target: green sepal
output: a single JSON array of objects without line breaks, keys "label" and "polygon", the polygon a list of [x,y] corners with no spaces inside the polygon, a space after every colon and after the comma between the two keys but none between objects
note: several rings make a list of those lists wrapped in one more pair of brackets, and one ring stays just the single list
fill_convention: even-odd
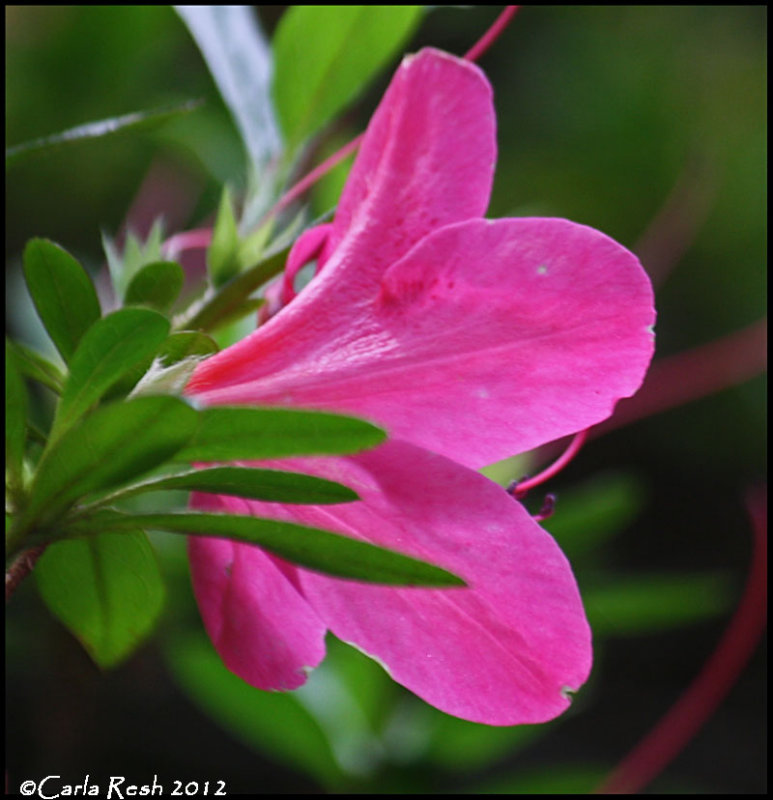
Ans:
[{"label": "green sepal", "polygon": [[218,289],[238,274],[240,270],[240,241],[229,188],[224,187],[213,231],[212,240],[207,252],[207,262],[208,270],[213,286]]}]

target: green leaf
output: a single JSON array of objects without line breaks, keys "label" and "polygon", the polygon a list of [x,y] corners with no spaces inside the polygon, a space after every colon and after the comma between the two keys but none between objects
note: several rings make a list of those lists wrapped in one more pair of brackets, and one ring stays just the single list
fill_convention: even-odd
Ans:
[{"label": "green leaf", "polygon": [[167,367],[190,357],[208,356],[218,351],[218,347],[215,341],[209,336],[199,331],[181,331],[170,335],[156,354],[163,366]]},{"label": "green leaf", "polygon": [[182,327],[206,331],[213,330],[238,316],[248,296],[254,291],[283,270],[289,250],[289,246],[276,252],[269,253],[262,261],[237,275],[212,296],[207,298],[198,308],[194,309],[192,316],[183,322]]},{"label": "green leaf", "polygon": [[130,370],[153,356],[164,341],[169,331],[169,322],[162,315],[148,309],[136,308],[126,308],[117,311],[99,320],[86,332],[72,358],[69,376],[65,384],[53,425],[52,438],[57,438],[91,407],[112,386]]},{"label": "green leaf", "polygon": [[43,454],[32,486],[30,500],[23,523],[29,528],[37,520],[54,520],[61,511],[87,493],[111,488],[143,474],[165,462],[191,438],[198,424],[197,412],[181,400],[173,397],[146,397],[113,404],[99,408],[66,433]]},{"label": "green leaf", "polygon": [[230,192],[226,186],[222,194],[218,212],[213,231],[212,240],[207,252],[207,262],[209,274],[213,285],[217,288],[221,286],[237,275],[240,269],[239,255],[240,243],[236,220],[234,214]]},{"label": "green leaf", "polygon": [[176,461],[200,462],[250,460],[300,455],[351,453],[374,447],[385,440],[386,434],[379,428],[363,420],[331,413],[291,409],[217,406],[201,410],[201,425],[191,442],[176,455]]},{"label": "green leaf", "polygon": [[203,55],[220,93],[236,123],[252,165],[261,166],[281,153],[281,139],[271,99],[269,86],[272,61],[269,47],[252,9],[247,6],[174,6],[177,12],[186,24]]},{"label": "green leaf", "polygon": [[115,666],[131,654],[152,630],[163,605],[164,589],[159,569],[151,545],[143,531],[131,531],[122,534],[103,533],[83,539],[66,540],[50,545],[36,565],[35,574],[39,590],[49,609],[82,643],[95,662],[103,668]]},{"label": "green leaf", "polygon": [[369,81],[404,45],[417,25],[423,12],[421,6],[292,6],[283,15],[273,40],[275,63],[273,89],[279,117],[286,139],[295,147],[329,121],[363,90]]},{"label": "green leaf", "polygon": [[680,574],[629,576],[604,586],[591,587],[583,592],[583,600],[590,623],[595,635],[635,635],[668,630],[712,618],[727,611],[731,602],[732,596],[727,576],[720,574]]},{"label": "green leaf", "polygon": [[184,281],[184,274],[181,266],[175,262],[161,261],[148,264],[140,269],[131,280],[127,289],[124,299],[124,305],[147,305],[163,312],[168,310],[177,298],[182,288]]},{"label": "green leaf", "polygon": [[137,528],[162,530],[170,532],[230,539],[257,545],[291,562],[303,567],[338,577],[392,585],[444,587],[465,586],[464,581],[446,570],[403,554],[325,530],[277,520],[222,514],[194,513],[133,515],[106,510],[97,512],[88,518],[74,522],[68,528],[68,535],[82,535],[101,530],[133,530]]},{"label": "green leaf", "polygon": [[170,642],[165,642],[165,653],[173,674],[184,690],[203,711],[237,739],[254,750],[313,776],[332,791],[345,788],[345,776],[336,762],[325,734],[319,725],[300,703],[295,692],[267,692],[253,688],[227,669],[205,635],[174,636]]},{"label": "green leaf", "polygon": [[70,254],[54,243],[43,239],[32,239],[25,248],[23,261],[25,277],[29,291],[41,320],[65,362],[69,361],[84,333],[100,316],[101,311],[93,283],[83,268]]},{"label": "green leaf", "polygon": [[188,113],[201,105],[201,101],[189,101],[181,105],[160,110],[137,112],[84,124],[63,132],[40,138],[6,149],[6,167],[10,166],[28,157],[86,140],[122,133],[132,133],[156,126],[182,114]]},{"label": "green leaf", "polygon": [[6,341],[6,365],[5,369],[6,385],[5,431],[6,453],[6,468],[11,484],[15,491],[20,490],[23,482],[22,476],[26,437],[26,422],[28,401],[26,387],[17,366],[13,351]]},{"label": "green leaf", "polygon": [[[354,491],[339,483],[299,473],[265,469],[238,467],[217,467],[198,470],[146,482],[118,492],[120,499],[151,491],[168,490],[196,491],[237,496],[271,502],[311,504],[334,504],[354,501],[360,498]],[[115,495],[100,502],[114,501],[119,498]]]},{"label": "green leaf", "polygon": [[[256,313],[267,301],[263,298],[251,298],[246,300],[239,306],[222,315],[218,321],[218,337],[222,328],[235,323],[241,320],[245,317]],[[244,334],[241,334],[238,338],[242,338]]]},{"label": "green leaf", "polygon": [[10,349],[16,362],[16,366],[23,375],[46,386],[57,394],[61,394],[65,378],[59,368],[34,350],[18,342],[6,340],[7,345]]}]

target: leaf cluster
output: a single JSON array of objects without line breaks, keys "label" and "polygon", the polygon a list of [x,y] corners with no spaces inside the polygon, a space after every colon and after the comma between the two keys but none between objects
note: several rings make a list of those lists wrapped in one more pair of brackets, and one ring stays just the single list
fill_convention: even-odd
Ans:
[{"label": "leaf cluster", "polygon": [[[25,248],[23,264],[27,286],[39,316],[62,361],[58,363],[25,346],[6,340],[6,530],[8,559],[21,558],[30,547],[47,547],[36,569],[40,590],[49,607],[81,640],[98,663],[108,666],[121,660],[150,632],[162,606],[163,582],[146,532],[153,530],[189,535],[223,537],[259,546],[296,564],[343,578],[403,585],[452,586],[463,582],[436,566],[335,533],[273,519],[201,512],[137,513],[126,502],[139,496],[201,492],[278,503],[328,504],[358,501],[356,490],[338,483],[302,473],[276,469],[273,460],[290,456],[343,455],[376,446],[386,438],[384,432],[367,421],[335,414],[283,408],[227,407],[199,408],[181,394],[195,365],[218,349],[206,330],[233,316],[242,298],[276,270],[283,253],[270,255],[252,268],[222,283],[195,313],[180,313],[176,325],[166,316],[182,288],[182,267],[173,261],[134,262],[120,308],[104,314],[91,276],[73,256],[52,241],[34,238]],[[32,421],[30,388],[37,385],[53,397],[52,412],[43,430]],[[161,499],[161,509],[174,504]]]}]

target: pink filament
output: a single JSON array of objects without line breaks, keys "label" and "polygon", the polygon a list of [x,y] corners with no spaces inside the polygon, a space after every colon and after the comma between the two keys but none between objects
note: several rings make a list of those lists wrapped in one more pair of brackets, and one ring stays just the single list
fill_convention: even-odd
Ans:
[{"label": "pink filament", "polygon": [[462,58],[471,61],[475,61],[489,49],[496,40],[518,10],[520,6],[506,6],[489,29],[483,35],[478,41]]},{"label": "pink filament", "polygon": [[568,463],[574,458],[587,439],[590,428],[576,434],[567,448],[564,452],[554,463],[537,475],[519,482],[512,488],[511,493],[518,499],[524,497],[529,491],[545,482],[563,470]]}]

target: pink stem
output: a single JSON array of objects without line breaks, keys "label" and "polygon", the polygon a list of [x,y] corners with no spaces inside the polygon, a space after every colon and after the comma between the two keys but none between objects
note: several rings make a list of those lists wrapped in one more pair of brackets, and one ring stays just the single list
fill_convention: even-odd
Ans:
[{"label": "pink stem", "polygon": [[6,598],[6,604],[18,586],[30,573],[33,569],[36,563],[47,547],[47,545],[40,545],[24,551],[16,557],[6,572],[5,580]]},{"label": "pink stem", "polygon": [[606,794],[638,792],[660,773],[678,754],[713,713],[737,679],[754,652],[765,628],[767,596],[766,586],[767,572],[767,503],[766,488],[758,488],[747,493],[746,502],[754,535],[754,545],[749,573],[744,593],[732,619],[715,650],[693,682],[656,726],[634,749],[595,792]]}]

